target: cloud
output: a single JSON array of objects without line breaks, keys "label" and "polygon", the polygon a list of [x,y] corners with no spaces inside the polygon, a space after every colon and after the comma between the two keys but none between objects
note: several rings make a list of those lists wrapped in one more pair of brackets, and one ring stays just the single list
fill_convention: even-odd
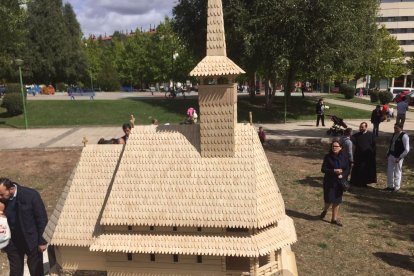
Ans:
[{"label": "cloud", "polygon": [[164,16],[171,16],[172,7],[176,5],[177,0],[119,0],[115,1],[111,0],[65,0],[72,4],[77,15],[77,19],[81,25],[84,35],[95,34],[95,35],[104,34],[110,35],[117,30],[122,31],[139,29],[148,30],[152,26],[157,25],[164,20]]}]

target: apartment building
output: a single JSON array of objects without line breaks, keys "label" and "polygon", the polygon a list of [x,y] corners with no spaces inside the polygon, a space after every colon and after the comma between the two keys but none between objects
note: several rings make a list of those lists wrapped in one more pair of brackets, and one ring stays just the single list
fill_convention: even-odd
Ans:
[{"label": "apartment building", "polygon": [[[401,47],[405,52],[406,60],[414,56],[414,0],[383,0],[381,2],[379,16],[378,20],[379,24],[383,24],[390,33],[396,37],[399,42]],[[414,82],[413,77],[410,72],[409,74],[394,79],[391,86],[406,87],[414,87]]]}]

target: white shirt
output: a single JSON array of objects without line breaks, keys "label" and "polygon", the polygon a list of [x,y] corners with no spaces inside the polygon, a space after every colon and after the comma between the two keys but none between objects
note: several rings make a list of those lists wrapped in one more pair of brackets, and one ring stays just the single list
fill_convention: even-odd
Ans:
[{"label": "white shirt", "polygon": [[11,234],[9,226],[6,217],[0,216],[0,225],[1,231],[5,231],[1,233],[0,234],[0,249],[4,249],[9,243],[10,237],[11,239]]}]

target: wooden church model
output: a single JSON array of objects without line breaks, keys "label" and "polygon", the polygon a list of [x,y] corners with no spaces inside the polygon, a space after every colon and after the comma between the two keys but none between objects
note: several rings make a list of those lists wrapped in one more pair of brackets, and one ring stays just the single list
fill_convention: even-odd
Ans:
[{"label": "wooden church model", "polygon": [[295,257],[289,246],[297,240],[293,221],[285,213],[284,202],[257,134],[252,125],[237,123],[237,92],[234,77],[244,72],[226,56],[226,50],[221,0],[208,0],[207,55],[190,74],[200,79],[199,93],[200,125],[135,126],[126,145],[87,145],[83,150],[79,161],[52,215],[44,235],[55,249],[58,275],[74,275],[81,271],[85,275],[134,276],[177,275],[218,275],[227,276],[256,275],[297,275]]}]

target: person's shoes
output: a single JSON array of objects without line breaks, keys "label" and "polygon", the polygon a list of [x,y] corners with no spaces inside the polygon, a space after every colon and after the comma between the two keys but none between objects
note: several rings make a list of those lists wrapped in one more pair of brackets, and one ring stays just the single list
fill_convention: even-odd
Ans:
[{"label": "person's shoes", "polygon": [[341,227],[344,225],[341,223],[337,220],[331,220],[331,224],[333,224]]},{"label": "person's shoes", "polygon": [[327,213],[327,211],[322,211],[320,215],[320,219],[324,219]]},{"label": "person's shoes", "polygon": [[399,192],[399,189],[393,188],[392,192],[394,193]]},{"label": "person's shoes", "polygon": [[386,191],[392,191],[395,189],[393,188],[387,187],[382,190]]},{"label": "person's shoes", "polygon": [[325,125],[321,125],[324,127],[325,127]]}]

